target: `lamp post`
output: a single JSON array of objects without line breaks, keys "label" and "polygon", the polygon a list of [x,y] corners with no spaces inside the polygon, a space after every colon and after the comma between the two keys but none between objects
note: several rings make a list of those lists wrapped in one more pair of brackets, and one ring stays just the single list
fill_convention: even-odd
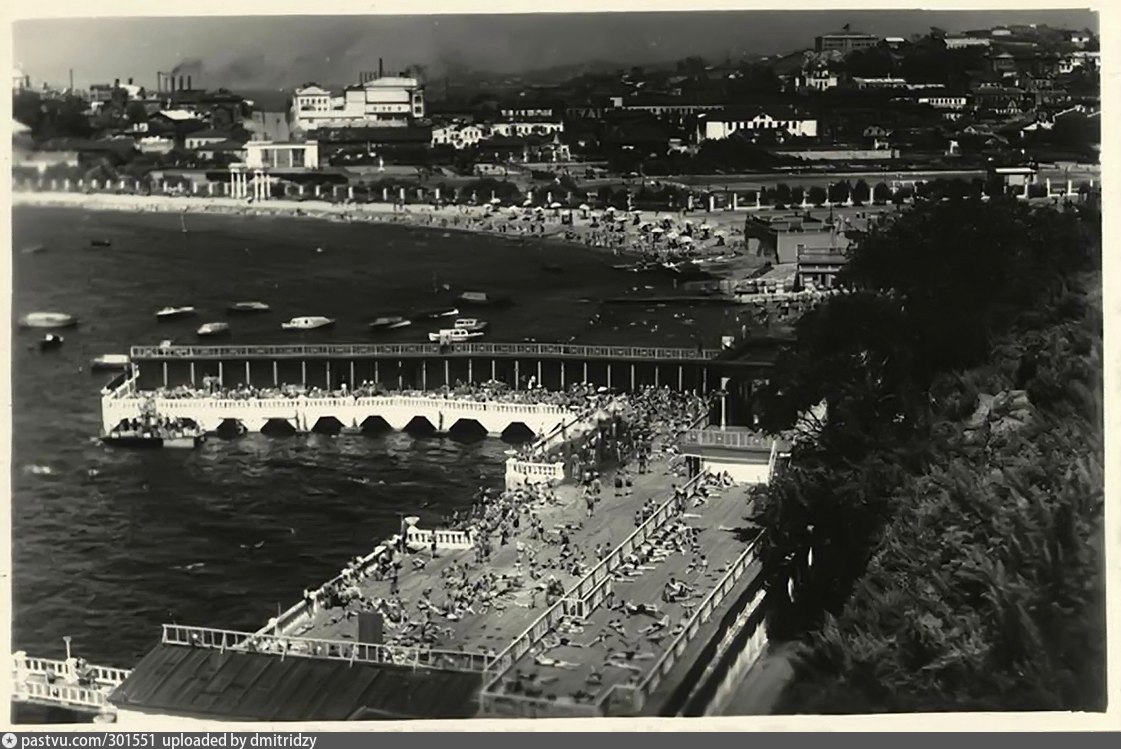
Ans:
[{"label": "lamp post", "polygon": [[66,660],[70,661],[71,655],[71,644],[72,638],[68,635],[63,637],[65,645],[66,653]]}]

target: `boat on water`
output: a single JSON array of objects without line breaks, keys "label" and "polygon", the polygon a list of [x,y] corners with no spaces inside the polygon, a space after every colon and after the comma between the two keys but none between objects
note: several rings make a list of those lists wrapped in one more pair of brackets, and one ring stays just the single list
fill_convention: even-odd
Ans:
[{"label": "boat on water", "polygon": [[556,274],[565,272],[565,269],[562,265],[549,263],[542,264],[543,271]]},{"label": "boat on water", "polygon": [[198,328],[196,332],[199,337],[215,337],[229,334],[230,330],[229,324],[224,322],[211,322],[204,324]]},{"label": "boat on water", "polygon": [[48,351],[60,348],[64,342],[64,337],[52,334],[47,334],[39,342],[38,346],[41,351]]},{"label": "boat on water", "polygon": [[72,327],[77,325],[78,321],[75,317],[64,313],[56,312],[33,312],[26,315],[20,320],[20,324],[25,327],[45,329],[56,329]]},{"label": "boat on water", "polygon": [[112,430],[101,435],[102,442],[113,447],[192,449],[202,444],[205,440],[205,434],[196,426],[181,423],[177,420],[163,420],[146,417],[125,422]]},{"label": "boat on water", "polygon": [[485,334],[482,330],[472,331],[460,328],[451,328],[429,333],[430,342],[446,344],[464,342],[480,338]]},{"label": "boat on water", "polygon": [[485,330],[489,324],[485,321],[480,320],[473,318],[460,318],[455,321],[453,327],[457,330],[464,330],[470,332],[480,332]]},{"label": "boat on water", "polygon": [[22,248],[21,253],[26,255],[31,254],[37,254],[46,251],[46,246],[42,244],[37,244]]},{"label": "boat on water", "polygon": [[107,239],[92,239],[89,244],[93,247],[110,247],[112,243]]},{"label": "boat on water", "polygon": [[196,309],[192,306],[185,306],[175,307],[169,306],[161,309],[156,312],[157,319],[163,321],[179,319],[192,316],[196,314]]},{"label": "boat on water", "polygon": [[377,318],[369,324],[369,328],[373,330],[394,329],[405,327],[412,324],[412,321],[402,316],[385,316]]},{"label": "boat on water", "polygon": [[458,299],[462,304],[475,306],[496,307],[509,307],[513,302],[511,298],[507,296],[489,294],[485,292],[465,291],[460,294]]},{"label": "boat on water", "polygon": [[441,307],[437,308],[425,309],[415,312],[411,317],[415,320],[419,320],[436,319],[444,317],[454,317],[460,314],[458,308],[452,307]]},{"label": "boat on water", "polygon": [[92,371],[117,370],[127,369],[131,363],[130,355],[122,354],[106,354],[94,358],[90,363],[90,367]]},{"label": "boat on water", "polygon": [[258,301],[244,301],[231,304],[227,309],[227,314],[256,314],[270,311],[271,307],[266,303]]},{"label": "boat on water", "polygon": [[303,316],[293,318],[287,322],[281,323],[281,328],[287,330],[311,330],[324,328],[333,326],[337,322],[333,319],[322,316]]}]

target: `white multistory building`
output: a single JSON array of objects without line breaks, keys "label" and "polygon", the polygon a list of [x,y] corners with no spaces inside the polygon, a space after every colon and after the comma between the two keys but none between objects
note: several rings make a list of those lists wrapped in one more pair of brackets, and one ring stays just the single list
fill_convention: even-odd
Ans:
[{"label": "white multistory building", "polygon": [[292,119],[294,129],[307,132],[323,127],[405,126],[425,117],[424,87],[416,78],[390,76],[373,78],[349,87],[339,96],[313,83],[299,89],[293,94]]}]

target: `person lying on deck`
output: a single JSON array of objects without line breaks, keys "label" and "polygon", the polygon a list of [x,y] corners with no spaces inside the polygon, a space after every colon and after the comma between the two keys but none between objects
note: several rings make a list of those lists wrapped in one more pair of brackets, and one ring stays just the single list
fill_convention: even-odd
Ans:
[{"label": "person lying on deck", "polygon": [[548,667],[567,669],[574,669],[578,667],[578,664],[560,660],[553,659],[547,656],[541,655],[534,656],[534,662],[538,665]]},{"label": "person lying on deck", "polygon": [[643,635],[650,635],[663,630],[669,626],[669,618],[668,614],[660,619],[640,629],[639,633]]}]

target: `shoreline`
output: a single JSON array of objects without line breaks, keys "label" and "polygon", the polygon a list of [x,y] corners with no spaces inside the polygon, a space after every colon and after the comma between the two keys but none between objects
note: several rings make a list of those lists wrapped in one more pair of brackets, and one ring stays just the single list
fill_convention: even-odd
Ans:
[{"label": "shoreline", "polygon": [[[530,212],[520,209],[510,215],[510,208],[489,211],[489,206],[447,206],[439,208],[426,204],[400,206],[390,203],[341,204],[324,201],[271,200],[252,203],[240,198],[98,193],[12,191],[12,206],[71,208],[100,211],[206,214],[298,218],[347,223],[375,223],[450,232],[454,231],[495,237],[525,243],[536,240],[555,246],[575,246],[606,254],[636,258],[667,254],[664,247],[655,248],[630,220],[625,224],[598,225],[594,219],[603,212],[590,211],[584,219],[578,210],[572,209],[572,224],[562,224],[558,213],[551,211],[532,221]],[[698,257],[742,250],[742,215],[713,213],[696,221],[713,229],[713,237],[707,241],[698,241],[690,247]],[[637,211],[640,223],[666,221],[682,223],[681,214]],[[728,244],[718,244],[715,231],[722,231]]]}]

